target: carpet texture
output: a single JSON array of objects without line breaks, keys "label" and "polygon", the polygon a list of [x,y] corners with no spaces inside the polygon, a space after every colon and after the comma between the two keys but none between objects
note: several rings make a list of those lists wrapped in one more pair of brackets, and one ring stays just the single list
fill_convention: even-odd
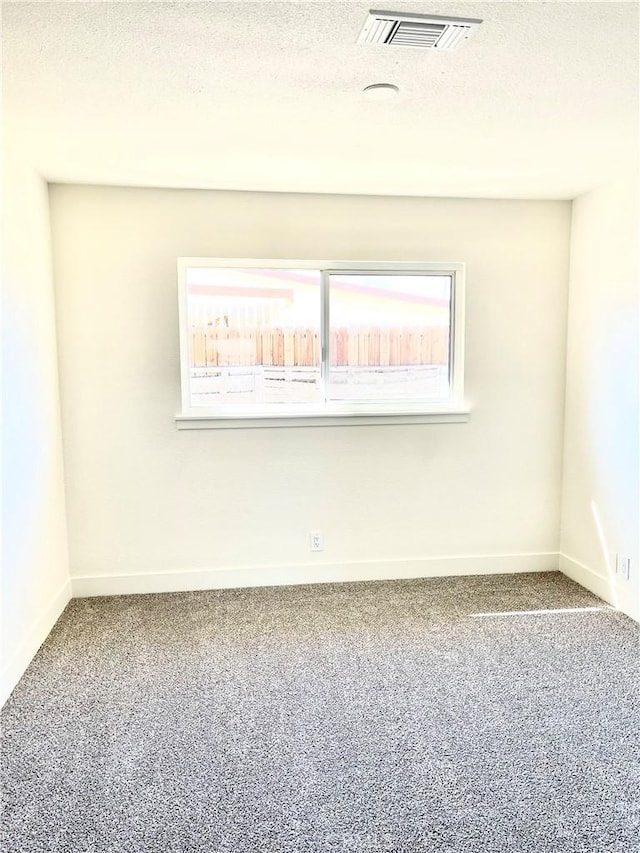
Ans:
[{"label": "carpet texture", "polygon": [[308,853],[499,853],[610,853],[635,853],[640,849],[639,626],[558,573],[321,585],[73,600],[3,710],[3,850],[7,853],[187,853]]}]

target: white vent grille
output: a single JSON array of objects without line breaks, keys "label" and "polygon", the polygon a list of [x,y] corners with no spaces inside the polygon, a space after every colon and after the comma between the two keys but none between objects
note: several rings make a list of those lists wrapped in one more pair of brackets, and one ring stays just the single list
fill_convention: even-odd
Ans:
[{"label": "white vent grille", "polygon": [[358,39],[358,44],[388,45],[423,49],[451,50],[455,49],[472,35],[483,21],[476,19],[465,19],[386,12],[371,10]]}]

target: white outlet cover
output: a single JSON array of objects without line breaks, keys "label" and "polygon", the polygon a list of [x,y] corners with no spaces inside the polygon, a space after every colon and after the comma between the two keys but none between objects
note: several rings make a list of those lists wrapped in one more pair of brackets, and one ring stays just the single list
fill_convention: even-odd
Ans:
[{"label": "white outlet cover", "polygon": [[624,579],[629,579],[630,575],[630,565],[631,561],[630,557],[618,554],[616,558],[616,572]]},{"label": "white outlet cover", "polygon": [[324,538],[322,532],[318,531],[311,531],[310,534],[310,547],[312,551],[322,551],[324,548]]}]

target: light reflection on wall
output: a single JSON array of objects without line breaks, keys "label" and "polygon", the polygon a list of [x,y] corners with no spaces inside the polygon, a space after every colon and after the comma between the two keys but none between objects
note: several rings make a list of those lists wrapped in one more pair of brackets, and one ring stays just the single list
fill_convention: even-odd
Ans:
[{"label": "light reflection on wall", "polygon": [[611,596],[611,600],[616,609],[619,607],[619,603],[615,578],[615,573],[611,565],[610,555],[596,503],[593,499],[590,505],[596,528],[607,572],[607,580]]}]

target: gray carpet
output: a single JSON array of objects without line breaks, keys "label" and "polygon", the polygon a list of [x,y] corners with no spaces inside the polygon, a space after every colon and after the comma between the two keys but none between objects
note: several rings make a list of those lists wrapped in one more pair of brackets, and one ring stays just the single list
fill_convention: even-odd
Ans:
[{"label": "gray carpet", "polygon": [[69,606],[3,710],[3,852],[68,851],[72,853],[183,853],[283,853],[287,851],[358,853],[577,851],[636,853],[640,848],[639,627],[558,573],[239,590],[75,600]]}]

